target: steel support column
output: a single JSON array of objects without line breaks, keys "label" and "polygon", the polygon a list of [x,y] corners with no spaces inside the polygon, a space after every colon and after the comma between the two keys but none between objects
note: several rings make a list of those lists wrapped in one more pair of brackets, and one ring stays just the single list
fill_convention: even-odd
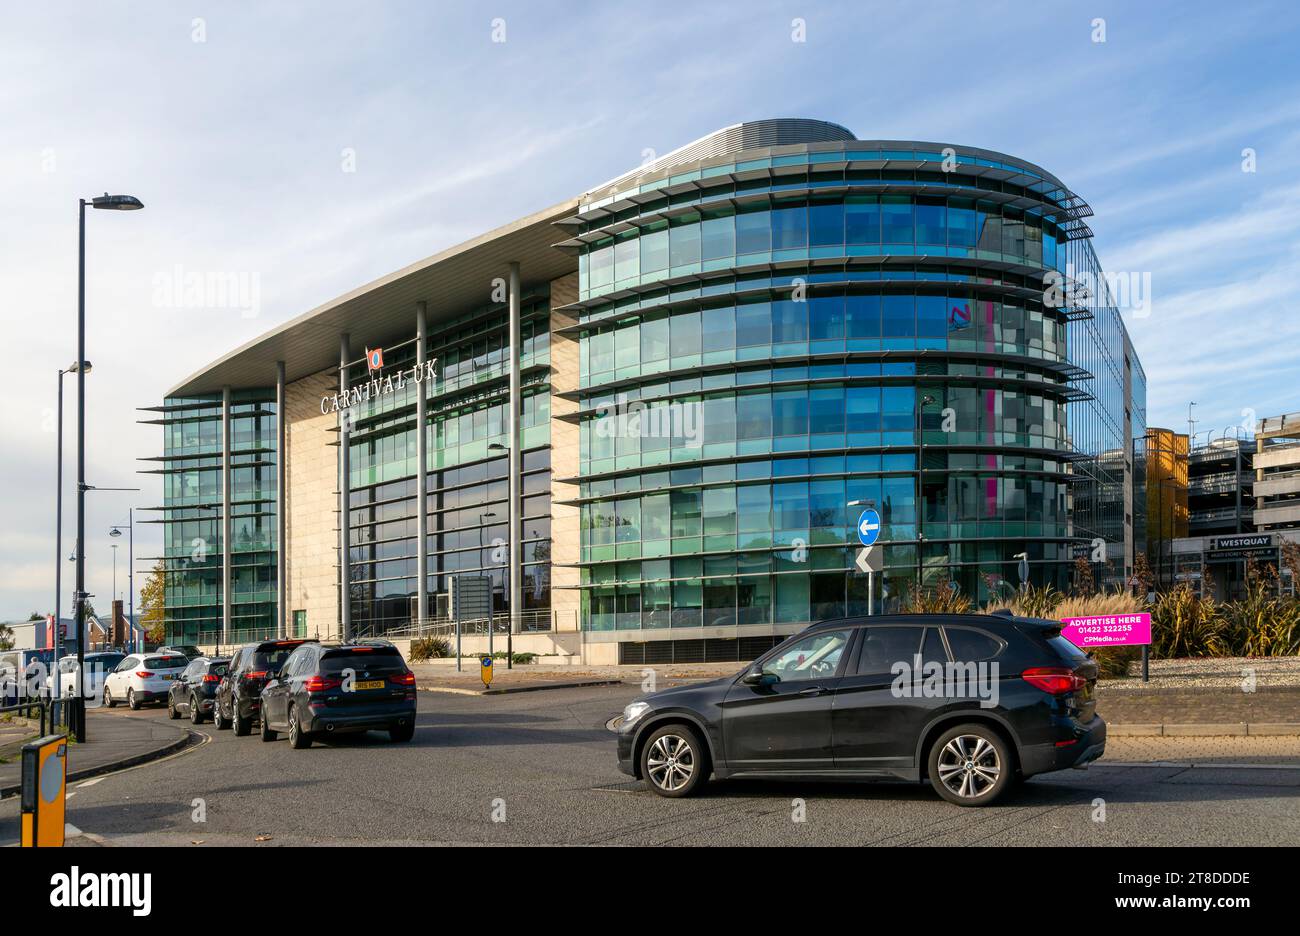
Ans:
[{"label": "steel support column", "polygon": [[[340,410],[339,427],[338,479],[339,483],[339,579],[340,635],[343,640],[351,639],[351,629],[349,539],[350,515],[350,455],[349,448],[351,411],[350,407]],[[339,380],[341,397],[346,401],[348,389],[348,368],[350,353],[350,336],[345,333],[340,336]]]},{"label": "steel support column", "polygon": [[228,646],[231,641],[232,623],[232,534],[233,526],[231,516],[232,484],[231,451],[232,441],[231,388],[227,386],[222,389],[222,518],[221,522],[222,538],[222,618],[221,643]]},{"label": "steel support column", "polygon": [[427,581],[427,469],[427,398],[429,383],[423,378],[427,357],[427,304],[422,301],[416,303],[416,374],[422,378],[414,384],[416,393],[417,471],[417,613],[418,623],[421,628],[429,617]]},{"label": "steel support column", "polygon": [[277,636],[282,639],[287,636],[287,515],[286,501],[287,479],[285,399],[286,395],[284,361],[278,361],[276,365],[277,476],[276,487],[276,552],[277,574],[276,583],[277,605]]},{"label": "steel support column", "polygon": [[[522,606],[522,555],[520,537],[520,482],[521,458],[519,426],[522,406],[520,372],[520,327],[521,307],[519,262],[510,262],[509,269],[509,420],[508,426],[509,482],[508,540],[509,544],[509,634],[518,633],[521,620]],[[507,653],[512,653],[512,641]],[[513,660],[508,659],[508,668]]]}]

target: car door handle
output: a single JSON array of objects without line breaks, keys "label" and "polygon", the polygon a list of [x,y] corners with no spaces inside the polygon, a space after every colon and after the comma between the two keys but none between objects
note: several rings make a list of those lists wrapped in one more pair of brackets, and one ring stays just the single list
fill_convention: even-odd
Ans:
[{"label": "car door handle", "polygon": [[801,692],[797,693],[802,696],[816,696],[822,694],[825,690],[821,687],[810,687],[799,691]]}]

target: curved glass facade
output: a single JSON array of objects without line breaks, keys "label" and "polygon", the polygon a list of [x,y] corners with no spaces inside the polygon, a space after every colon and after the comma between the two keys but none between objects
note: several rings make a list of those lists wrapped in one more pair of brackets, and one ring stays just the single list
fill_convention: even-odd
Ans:
[{"label": "curved glass facade", "polygon": [[876,608],[896,607],[910,590],[950,580],[979,599],[1015,580],[1015,554],[1029,553],[1032,581],[1067,585],[1074,561],[1099,535],[1124,566],[1123,500],[1106,496],[1103,452],[1125,451],[1123,386],[1113,395],[1112,365],[1123,374],[1122,326],[1103,295],[1068,304],[1048,301],[1044,278],[1073,283],[1081,256],[1078,202],[1056,182],[1021,165],[980,161],[1014,170],[1017,178],[855,166],[853,161],[885,154],[846,149],[745,160],[677,175],[582,206],[565,244],[579,256],[581,352],[581,543],[584,627],[596,631],[799,624],[867,609],[866,578],[853,573],[856,519],[865,502],[882,511],[885,572],[877,580]]}]

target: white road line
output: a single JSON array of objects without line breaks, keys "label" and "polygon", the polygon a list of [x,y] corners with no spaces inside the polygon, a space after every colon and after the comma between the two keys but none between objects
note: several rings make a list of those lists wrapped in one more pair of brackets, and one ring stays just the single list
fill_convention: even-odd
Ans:
[{"label": "white road line", "polygon": [[102,781],[105,777],[100,776],[89,779],[77,784],[77,789],[94,785]]}]

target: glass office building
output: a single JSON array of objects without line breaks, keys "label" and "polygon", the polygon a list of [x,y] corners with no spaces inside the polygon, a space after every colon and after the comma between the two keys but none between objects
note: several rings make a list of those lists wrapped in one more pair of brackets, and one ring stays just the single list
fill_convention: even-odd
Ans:
[{"label": "glass office building", "polygon": [[[165,404],[165,469],[210,490],[222,447],[201,434],[194,452],[173,427],[219,415],[223,391],[284,401],[257,411],[281,444],[231,452],[271,474],[286,465],[282,501],[252,498],[261,519],[281,517],[287,556],[276,556],[276,537],[245,556],[265,572],[277,614],[252,629],[403,634],[415,619],[440,621],[454,576],[486,577],[508,626],[591,662],[744,658],[813,620],[867,611],[867,579],[855,571],[857,513],[868,504],[881,511],[884,572],[876,577],[875,609],[897,608],[911,591],[950,582],[977,599],[1016,584],[1017,554],[1028,554],[1031,581],[1067,586],[1081,556],[1101,581],[1124,581],[1134,557],[1134,443],[1145,431],[1145,378],[1091,247],[1087,205],[1047,171],[1010,156],[956,145],[858,140],[844,128],[814,120],[773,120],[729,127],[580,196],[408,268],[295,320],[186,379]],[[179,563],[168,579],[169,626],[178,637],[220,623],[220,584]],[[165,508],[170,562],[213,505],[169,476]],[[347,498],[348,601],[339,599],[340,492]],[[517,510],[510,512],[510,402],[517,414]],[[393,374],[417,374],[432,359],[427,379],[384,389]],[[510,352],[511,317],[519,331],[518,373]],[[508,575],[512,524],[520,576]],[[339,464],[339,436],[348,438],[346,473]],[[425,594],[420,594],[422,508]],[[270,382],[240,384],[261,372]]]}]

